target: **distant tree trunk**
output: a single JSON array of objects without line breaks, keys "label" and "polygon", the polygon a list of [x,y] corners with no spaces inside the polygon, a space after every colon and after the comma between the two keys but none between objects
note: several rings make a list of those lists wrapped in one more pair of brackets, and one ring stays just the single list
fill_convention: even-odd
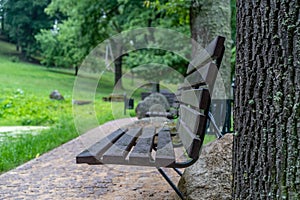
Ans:
[{"label": "distant tree trunk", "polygon": [[1,17],[1,33],[3,34],[5,30],[5,26],[4,22],[5,22],[4,16],[4,12],[2,12]]},{"label": "distant tree trunk", "polygon": [[75,66],[75,76],[79,75],[78,74],[79,68],[78,66]]},{"label": "distant tree trunk", "polygon": [[114,59],[115,71],[115,77],[114,84],[115,88],[120,89],[124,88],[123,87],[122,82],[122,70],[123,54],[123,43],[120,38],[118,41],[111,40],[111,46],[113,54]]},{"label": "distant tree trunk", "polygon": [[16,49],[17,52],[21,51],[20,50],[19,40],[17,40]]},{"label": "distant tree trunk", "polygon": [[[190,24],[191,34],[192,38],[202,45],[204,47],[212,40],[218,35],[226,37],[226,42],[225,44],[226,50],[224,55],[220,72],[223,79],[226,90],[226,94],[229,96],[230,95],[231,75],[231,63],[230,65],[232,43],[231,36],[231,7],[230,0],[191,0],[190,13]],[[219,93],[217,98],[224,98],[225,93]],[[217,83],[214,90],[218,92],[218,88],[220,88]],[[194,46],[193,51],[193,58],[197,50]]]},{"label": "distant tree trunk", "polygon": [[155,92],[159,93],[160,91],[160,86],[159,82],[155,82],[157,83],[152,83],[152,92],[155,93]]},{"label": "distant tree trunk", "polygon": [[114,63],[115,65],[115,87],[118,87],[120,90],[122,87],[122,57],[124,56],[119,56],[121,57],[116,58]]},{"label": "distant tree trunk", "polygon": [[235,113],[235,131],[233,155],[233,199],[300,199],[300,72],[300,46],[299,1],[289,0],[259,1],[237,1],[237,43]]},{"label": "distant tree trunk", "polygon": [[3,0],[0,0],[0,6],[1,20],[1,29],[0,33],[3,34],[4,34],[4,25],[5,27],[4,22],[5,22],[4,17],[5,17],[4,14],[5,16],[4,12],[5,13],[3,4]]},{"label": "distant tree trunk", "polygon": [[16,46],[16,51],[19,52],[21,47],[20,46],[20,40],[18,36],[19,36],[19,29],[18,27],[16,33],[17,37]]}]

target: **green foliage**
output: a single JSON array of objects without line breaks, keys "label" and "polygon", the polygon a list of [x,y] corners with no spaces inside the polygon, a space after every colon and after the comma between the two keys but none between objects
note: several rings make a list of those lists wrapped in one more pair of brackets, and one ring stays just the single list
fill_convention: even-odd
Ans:
[{"label": "green foliage", "polygon": [[192,0],[166,0],[168,1],[162,0],[147,0],[143,3],[148,7],[152,7],[156,8],[161,11],[164,10],[166,11],[167,15],[172,16],[174,16],[175,15],[177,19],[178,17],[179,23],[179,24],[183,25],[185,24],[189,24],[190,20],[189,12],[191,1]]},{"label": "green foliage", "polygon": [[148,81],[152,80],[157,82],[161,80],[165,80],[167,79],[171,82],[175,82],[181,77],[174,77],[174,73],[170,73],[170,69],[171,67],[179,72],[178,74],[183,74],[185,73],[188,62],[179,56],[173,53],[162,50],[152,49],[144,49],[129,53],[129,56],[124,58],[124,62],[125,66],[132,69],[131,71],[139,77],[143,78]]},{"label": "green foliage", "polygon": [[44,10],[50,2],[50,0],[41,1],[39,0],[5,0],[3,6],[3,10],[5,18],[4,17],[5,27],[5,32],[9,37],[17,46],[21,48],[23,55],[27,57],[34,55],[37,50],[36,42],[34,36],[36,34],[43,28],[50,28],[52,21],[49,16],[44,13]]},{"label": "green foliage", "polygon": [[42,60],[42,63],[49,67],[53,66],[60,67],[71,68],[77,66],[79,66],[82,61],[87,53],[86,47],[82,43],[84,39],[80,35],[80,26],[77,25],[75,21],[68,20],[63,23],[64,24],[59,24],[59,32],[55,34],[53,30],[47,30],[43,29],[40,33],[35,36],[36,40],[40,44]]},{"label": "green foliage", "polygon": [[16,91],[12,92],[2,92],[1,94],[6,96],[1,96],[0,107],[0,118],[2,122],[8,122],[13,124],[28,125],[52,125],[58,122],[59,118],[58,117],[63,109],[66,112],[71,113],[71,109],[70,106],[67,106],[68,103],[64,101],[53,101],[46,97],[37,97],[37,96],[24,93],[20,88]]},{"label": "green foliage", "polygon": [[[166,11],[158,6],[148,6],[147,2],[137,0],[133,1],[123,0],[109,0],[99,1],[91,0],[83,1],[61,0],[53,0],[50,5],[46,8],[46,12],[51,16],[64,16],[65,20],[60,20],[58,33],[54,34],[49,30],[43,30],[41,34],[37,35],[36,38],[41,45],[43,59],[43,63],[49,66],[53,65],[66,67],[77,66],[82,60],[89,50],[90,50],[100,42],[110,37],[123,31],[141,27],[145,27],[156,26],[177,29],[184,33],[188,33],[188,27],[187,23],[180,23],[180,17],[174,12],[167,16]],[[172,59],[169,54],[161,54],[160,61],[166,61],[182,71],[185,71],[185,65],[182,65],[182,62],[175,62],[179,59]],[[149,59],[145,55],[150,52],[140,51],[141,64],[147,63]],[[136,56],[134,53],[127,56],[127,64],[131,66],[128,62],[133,61]],[[122,41],[118,41],[118,45],[122,45]],[[179,5],[184,5],[182,0]],[[116,41],[110,41],[113,43]]]},{"label": "green foliage", "polygon": [[20,60],[18,56],[11,56],[10,58],[11,62],[19,62]]}]

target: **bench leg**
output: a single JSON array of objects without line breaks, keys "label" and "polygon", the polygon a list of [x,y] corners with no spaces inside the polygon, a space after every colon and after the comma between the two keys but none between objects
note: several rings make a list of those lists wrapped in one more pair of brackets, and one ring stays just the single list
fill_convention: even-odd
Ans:
[{"label": "bench leg", "polygon": [[176,171],[179,176],[182,176],[183,174],[179,169],[175,168],[173,168],[175,172]]},{"label": "bench leg", "polygon": [[[163,168],[157,168],[160,173],[169,184],[181,199],[184,199],[183,195],[177,187],[167,175],[162,169]],[[175,171],[178,173],[178,172],[176,169]]]}]

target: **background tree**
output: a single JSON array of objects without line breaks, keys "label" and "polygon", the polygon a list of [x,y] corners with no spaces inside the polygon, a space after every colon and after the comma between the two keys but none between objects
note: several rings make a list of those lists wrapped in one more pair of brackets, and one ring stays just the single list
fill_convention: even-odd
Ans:
[{"label": "background tree", "polygon": [[[166,10],[158,9],[156,7],[151,5],[149,1],[145,1],[135,0],[131,1],[123,0],[113,1],[109,0],[106,2],[100,1],[93,2],[93,4],[87,4],[89,13],[85,15],[85,22],[81,29],[91,35],[89,38],[92,38],[93,45],[97,44],[102,40],[126,30],[143,27],[164,27],[172,28],[180,26],[176,15],[172,17],[166,15]],[[121,55],[120,57],[116,58],[114,63],[115,67],[115,85],[117,82],[119,86],[122,87],[122,81],[121,83],[123,59],[132,55],[136,56],[136,52],[132,54],[123,54],[122,40],[116,41],[111,40],[112,49],[116,55]],[[143,55],[144,59],[142,59],[140,64],[144,64],[148,62],[146,55],[150,52],[140,51],[138,53]],[[150,32],[149,34],[149,38],[145,38],[145,40],[152,40]],[[95,21],[100,19],[100,23],[95,26]],[[99,11],[100,6],[102,12]],[[162,61],[164,56],[162,55]],[[162,2],[167,2],[166,0]],[[132,67],[132,65],[128,67]]]},{"label": "background tree", "polygon": [[42,59],[41,63],[49,67],[54,67],[75,68],[75,74],[76,76],[78,71],[78,67],[86,55],[89,47],[85,46],[86,38],[81,36],[80,31],[80,27],[77,21],[72,20],[68,20],[63,22],[65,23],[55,25],[51,30],[42,29],[40,33],[35,36],[35,37],[38,42],[40,46]]},{"label": "background tree", "polygon": [[[166,11],[158,9],[145,1],[109,0],[101,1],[89,0],[85,1],[63,0],[52,0],[51,4],[47,7],[46,12],[51,16],[57,18],[59,22],[58,27],[60,27],[58,34],[53,35],[51,30],[43,30],[41,34],[36,36],[42,48],[43,62],[48,65],[61,66],[67,67],[76,66],[80,63],[89,51],[104,40],[123,31],[143,27],[159,26],[164,27],[181,27],[181,31],[183,30],[188,31],[188,27],[178,23],[178,18],[176,14],[171,17],[166,15]],[[131,57],[137,57],[137,52],[130,54],[123,54],[123,40],[115,41],[111,38],[110,43],[113,54],[122,56],[115,58],[115,83],[121,86],[122,68],[125,59],[125,67],[131,68],[138,65],[133,65],[126,61],[132,61]],[[145,55],[149,53],[145,51],[139,51],[141,64],[148,63],[149,59]],[[163,52],[161,60],[163,62],[165,53]],[[151,41],[151,33],[147,39]],[[61,48],[53,48],[58,46]],[[73,30],[68,31],[68,28]],[[176,66],[173,61],[173,66]]]},{"label": "background tree", "polygon": [[[182,81],[182,74],[185,74],[186,68],[189,62],[175,54],[171,52],[167,52],[163,50],[157,49],[143,49],[136,52],[131,52],[125,59],[125,63],[123,64],[130,66],[132,73],[138,77],[150,82],[153,86],[152,88],[152,92],[160,92],[160,82],[162,81],[165,83],[172,83],[174,84]],[[178,71],[175,74],[173,70]]]},{"label": "background tree", "polygon": [[[225,46],[226,50],[222,62],[222,66],[220,67],[220,71],[228,97],[229,97],[230,93],[231,79],[231,51],[232,46],[231,33],[231,0],[220,0],[216,1],[210,0],[191,0],[190,9],[190,23],[191,35],[193,39],[200,43],[203,47],[205,46],[218,35],[226,36]],[[197,51],[194,47],[193,51],[193,55],[195,55]],[[218,96],[224,98],[224,94],[218,94]],[[218,85],[215,86],[216,90],[218,90]]]},{"label": "background tree", "polygon": [[233,166],[233,199],[300,199],[300,118],[300,40],[299,1],[287,0],[275,1],[237,1],[237,53],[236,76],[235,113],[235,128]]},{"label": "background tree", "polygon": [[53,0],[44,11],[50,16],[56,20],[51,29],[42,29],[40,33],[35,36],[35,37],[38,42],[41,49],[41,62],[49,67],[54,67],[75,68],[75,75],[77,75],[78,67],[81,63],[91,47],[89,45],[89,39],[81,34],[81,26],[84,22],[82,18],[83,13],[80,7],[80,1],[67,0],[57,1]]},{"label": "background tree", "polygon": [[[235,8],[235,0],[206,1],[202,0],[191,0],[187,1],[183,0],[170,0],[165,2],[156,0],[152,2],[160,9],[164,9],[168,11],[166,12],[171,15],[177,14],[179,18],[179,23],[188,23],[190,28],[190,33],[192,38],[204,47],[205,46],[218,35],[226,36],[226,41],[225,45],[227,50],[226,50],[224,55],[220,72],[224,83],[216,83],[219,84],[225,85],[226,93],[227,97],[231,96],[230,95],[230,90],[232,74],[231,65],[231,61],[234,65],[235,60],[231,60],[231,56],[232,42],[231,38],[235,36],[231,31],[231,24],[234,22],[235,18],[231,19],[231,12],[234,14],[235,9],[231,10],[231,7]],[[193,57],[197,53],[198,49],[194,45],[192,52]],[[219,92],[217,97],[224,98],[225,94]],[[233,31],[235,31],[235,26],[233,26]],[[217,92],[218,85],[215,88]]]},{"label": "background tree", "polygon": [[6,25],[7,34],[12,41],[16,43],[17,50],[21,49],[23,56],[28,57],[34,54],[37,49],[36,42],[34,36],[36,34],[43,28],[50,28],[52,21],[49,16],[44,13],[44,10],[50,2],[50,0],[41,1],[37,0],[5,0],[3,4],[3,8],[5,13],[4,21]]},{"label": "background tree", "polygon": [[4,9],[3,4],[4,6],[4,0],[0,0],[0,21],[1,25],[0,34],[3,34],[4,32],[4,27],[5,27],[4,23],[4,19],[5,15],[4,17],[5,12],[4,14]]}]

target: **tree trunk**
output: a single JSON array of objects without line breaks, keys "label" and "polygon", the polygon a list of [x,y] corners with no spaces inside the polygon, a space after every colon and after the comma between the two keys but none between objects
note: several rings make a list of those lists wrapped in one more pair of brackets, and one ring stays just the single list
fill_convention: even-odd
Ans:
[{"label": "tree trunk", "polygon": [[4,34],[5,30],[5,26],[4,22],[5,24],[4,13],[3,11],[2,13],[1,16],[2,14],[1,19],[1,34]]},{"label": "tree trunk", "polygon": [[0,0],[0,7],[1,21],[1,29],[0,34],[4,34],[4,25],[5,27],[4,23],[5,21],[4,16],[5,18],[4,13],[5,13],[3,5],[3,0]]},{"label": "tree trunk", "polygon": [[115,77],[114,87],[118,89],[122,89],[123,88],[122,81],[122,70],[123,54],[123,44],[122,39],[118,38],[120,39],[114,40],[110,40],[111,44],[111,46],[113,54],[115,70]]},{"label": "tree trunk", "polygon": [[158,82],[152,83],[152,92],[155,93],[159,93],[160,91],[160,87],[159,80]]},{"label": "tree trunk", "polygon": [[300,199],[300,78],[300,46],[299,1],[287,0],[259,1],[237,1],[237,39],[235,113],[235,132],[233,158],[233,199]]},{"label": "tree trunk", "polygon": [[20,44],[19,40],[17,40],[16,49],[17,53],[18,52],[20,51],[20,47],[19,42]]},{"label": "tree trunk", "polygon": [[77,66],[75,66],[75,74],[73,75],[77,76],[78,75],[79,67]]},{"label": "tree trunk", "polygon": [[[230,96],[231,76],[231,63],[230,65],[232,44],[231,35],[231,7],[230,0],[217,0],[219,1],[211,0],[192,0],[190,10],[190,22],[191,34],[192,38],[204,47],[212,40],[218,35],[226,37],[225,45],[226,49],[220,69],[220,73],[223,79],[226,91],[226,95],[229,97]],[[214,91],[219,92],[218,96],[215,98],[224,98],[225,94],[221,92],[219,84],[223,84],[216,82]],[[198,51],[193,46],[193,58],[196,53]]]},{"label": "tree trunk", "polygon": [[115,87],[119,88],[117,89],[122,89],[122,57],[124,56],[119,56],[121,57],[116,58],[114,63],[115,67]]}]

